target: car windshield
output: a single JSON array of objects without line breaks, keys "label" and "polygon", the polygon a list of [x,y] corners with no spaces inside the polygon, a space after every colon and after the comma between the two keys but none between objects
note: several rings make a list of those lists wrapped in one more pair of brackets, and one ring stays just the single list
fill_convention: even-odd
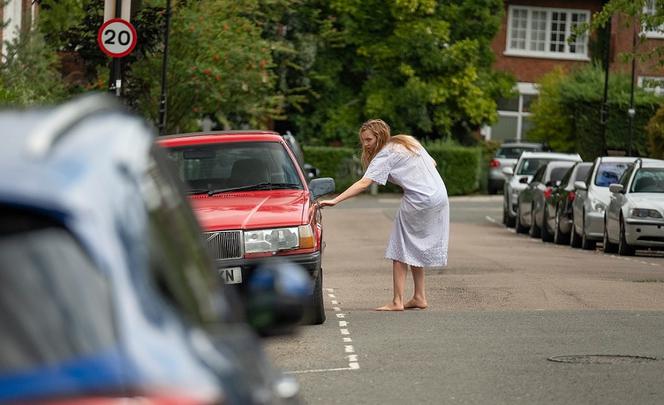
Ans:
[{"label": "car windshield", "polygon": [[194,145],[170,149],[167,154],[176,165],[179,176],[189,187],[190,193],[216,193],[232,191],[283,189],[303,189],[302,184],[294,163],[282,144],[274,142],[234,142]]},{"label": "car windshield", "polygon": [[594,185],[601,187],[609,187],[610,184],[618,183],[622,175],[629,166],[630,162],[604,162],[600,164],[595,180]]},{"label": "car windshield", "polygon": [[548,163],[552,159],[538,158],[528,158],[522,160],[517,170],[516,174],[521,175],[532,175],[542,166]]},{"label": "car windshield", "polygon": [[115,344],[116,338],[108,280],[96,267],[72,235],[64,229],[42,220],[10,209],[0,214],[0,324],[2,328],[0,335],[0,374],[27,369],[36,365],[84,357],[109,348]]},{"label": "car windshield", "polygon": [[504,146],[506,147],[501,147],[497,150],[496,154],[496,158],[518,159],[523,151],[536,151],[540,148],[533,147],[517,146],[519,147],[513,146]]},{"label": "car windshield", "polygon": [[664,193],[664,168],[642,168],[637,171],[632,182],[632,188],[631,192],[638,193]]}]

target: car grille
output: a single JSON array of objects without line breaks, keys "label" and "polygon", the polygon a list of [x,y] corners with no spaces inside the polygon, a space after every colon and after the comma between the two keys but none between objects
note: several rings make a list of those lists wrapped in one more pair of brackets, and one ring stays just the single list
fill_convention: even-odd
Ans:
[{"label": "car grille", "polygon": [[242,231],[219,231],[217,232],[205,232],[204,235],[208,251],[213,259],[231,259],[242,258],[243,254],[242,243]]}]

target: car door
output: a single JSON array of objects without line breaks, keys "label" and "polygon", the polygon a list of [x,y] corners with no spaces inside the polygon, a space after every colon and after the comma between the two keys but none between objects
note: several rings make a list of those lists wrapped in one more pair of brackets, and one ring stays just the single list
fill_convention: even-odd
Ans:
[{"label": "car door", "polygon": [[519,197],[519,207],[521,214],[522,225],[532,226],[532,210],[535,197],[538,190],[542,183],[542,179],[546,170],[546,165],[544,165],[539,168],[526,188],[522,192]]},{"label": "car door", "polygon": [[577,233],[581,234],[583,232],[582,225],[583,221],[582,217],[584,212],[584,205],[587,199],[587,191],[588,185],[592,183],[592,180],[599,165],[599,159],[600,158],[596,159],[588,173],[587,177],[582,180],[586,186],[586,190],[580,189],[575,189],[575,198],[572,205],[573,217],[574,223],[574,227]]},{"label": "car door", "polygon": [[612,241],[617,241],[619,236],[619,222],[621,210],[626,198],[624,194],[628,192],[628,186],[635,170],[633,165],[624,172],[619,182],[623,187],[623,193],[611,193],[608,206],[606,212],[606,219],[607,233]]}]

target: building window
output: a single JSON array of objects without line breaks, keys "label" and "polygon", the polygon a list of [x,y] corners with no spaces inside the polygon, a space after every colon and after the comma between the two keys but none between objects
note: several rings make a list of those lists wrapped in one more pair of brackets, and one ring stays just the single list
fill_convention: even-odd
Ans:
[{"label": "building window", "polygon": [[576,35],[574,31],[576,27],[590,21],[590,12],[586,10],[558,9],[534,7],[510,6],[508,10],[508,26],[506,55],[562,59],[588,60],[588,39],[586,34]]},{"label": "building window", "polygon": [[[657,26],[651,23],[650,24],[646,22],[643,27],[643,34],[648,38],[664,38],[664,23]],[[657,14],[657,9],[656,0],[646,0],[643,12],[646,18],[654,18]],[[663,18],[660,14],[659,19]]]},{"label": "building window", "polygon": [[534,85],[530,83],[519,83],[517,86],[518,95],[508,99],[502,99],[498,101],[498,122],[490,128],[484,128],[482,131],[486,139],[501,141],[512,140],[520,141],[527,140],[527,134],[532,125],[530,118],[531,114],[530,105],[535,101],[538,96],[538,92]]}]

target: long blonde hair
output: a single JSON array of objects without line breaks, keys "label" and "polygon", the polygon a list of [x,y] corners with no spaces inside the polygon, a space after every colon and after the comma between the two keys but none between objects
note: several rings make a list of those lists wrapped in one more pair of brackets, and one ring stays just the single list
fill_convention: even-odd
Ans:
[{"label": "long blonde hair", "polygon": [[411,153],[417,153],[421,147],[421,144],[413,137],[409,135],[401,134],[393,136],[390,135],[390,126],[381,119],[372,119],[363,123],[359,130],[360,141],[362,133],[369,130],[377,139],[376,147],[371,151],[366,150],[362,145],[361,163],[365,170],[376,155],[386,144],[391,143],[402,145]]}]

